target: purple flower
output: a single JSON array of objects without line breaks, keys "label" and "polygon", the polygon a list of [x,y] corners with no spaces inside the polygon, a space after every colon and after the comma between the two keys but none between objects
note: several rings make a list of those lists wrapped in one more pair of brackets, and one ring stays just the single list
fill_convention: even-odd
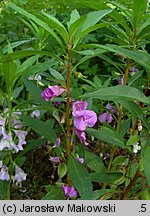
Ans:
[{"label": "purple flower", "polygon": [[59,102],[54,102],[54,104],[57,108],[58,107],[61,105],[61,102],[57,101]]},{"label": "purple flower", "polygon": [[110,154],[107,152],[104,157],[104,160],[108,160],[110,158]]},{"label": "purple flower", "polygon": [[84,162],[84,158],[78,158],[80,157],[76,158],[79,162],[83,164]]},{"label": "purple flower", "polygon": [[108,109],[113,113],[115,113],[116,112],[114,108],[114,107],[109,104],[107,104],[106,107]]},{"label": "purple flower", "polygon": [[54,85],[56,86],[50,86],[50,87],[45,89],[45,90],[41,92],[41,96],[46,100],[44,101],[49,101],[53,98],[61,94],[66,90],[60,86]]},{"label": "purple flower", "polygon": [[76,114],[75,115],[76,111],[82,111],[87,109],[87,104],[88,106],[87,102],[80,100],[82,101],[79,101],[73,102],[72,108],[73,110],[73,116],[77,115]]},{"label": "purple flower", "polygon": [[5,129],[6,128],[2,127],[3,128],[3,132],[2,130],[1,133],[3,136],[0,142],[0,149],[1,151],[6,148],[8,148],[8,150],[15,150],[16,154],[19,150],[16,144],[13,142],[11,133],[10,133],[7,135],[5,131]]},{"label": "purple flower", "polygon": [[22,122],[19,120],[12,119],[11,121],[11,125],[16,129],[18,129],[22,128]]},{"label": "purple flower", "polygon": [[51,161],[56,163],[60,163],[59,157],[50,157],[50,159]]},{"label": "purple flower", "polygon": [[84,110],[82,111],[77,111],[73,112],[74,120],[74,124],[77,129],[81,131],[84,131],[86,128],[86,126],[93,127],[97,121],[97,116],[95,112],[91,110]]},{"label": "purple flower", "polygon": [[8,167],[4,165],[5,166],[2,166],[0,173],[0,179],[2,180],[6,180],[7,182],[10,178],[8,171]]},{"label": "purple flower", "polygon": [[13,181],[14,183],[16,181],[19,185],[19,187],[22,187],[22,181],[25,180],[26,180],[26,178],[27,174],[20,168],[17,166],[15,170],[15,175]]},{"label": "purple flower", "polygon": [[75,190],[73,186],[63,185],[62,186],[63,191],[64,189],[64,194],[66,198],[73,197],[77,195],[77,191]]},{"label": "purple flower", "polygon": [[60,138],[57,138],[54,146],[52,147],[55,148],[59,147],[60,143]]},{"label": "purple flower", "polygon": [[19,150],[23,150],[23,149],[22,145],[26,144],[25,137],[26,139],[27,131],[18,130],[14,130],[15,133],[19,140],[18,144],[18,148]]},{"label": "purple flower", "polygon": [[119,82],[120,85],[124,85],[124,78],[121,74]]},{"label": "purple flower", "polygon": [[0,163],[0,169],[3,165],[3,162],[1,160]]},{"label": "purple flower", "polygon": [[85,145],[89,145],[90,144],[86,142],[86,135],[84,131],[82,131],[75,129],[74,132],[78,137],[80,140],[80,142],[84,142]]},{"label": "purple flower", "polygon": [[34,117],[39,118],[40,116],[40,110],[34,110],[31,114],[32,119]]},{"label": "purple flower", "polygon": [[4,126],[5,124],[6,118],[4,118],[0,116],[0,126]]},{"label": "purple flower", "polygon": [[[104,122],[106,122],[111,123],[113,119],[111,113],[107,112],[104,113],[99,116],[99,121],[103,123]],[[107,104],[106,107],[108,109],[113,113],[115,113],[115,111],[114,107],[109,104]]]},{"label": "purple flower", "polygon": [[131,66],[129,70],[131,71],[129,72],[137,72],[137,68],[135,66]]}]

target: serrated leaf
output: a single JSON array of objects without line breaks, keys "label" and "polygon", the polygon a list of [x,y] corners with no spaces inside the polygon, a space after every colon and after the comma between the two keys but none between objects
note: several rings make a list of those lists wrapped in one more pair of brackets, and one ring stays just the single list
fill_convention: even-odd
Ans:
[{"label": "serrated leaf", "polygon": [[147,0],[141,0],[143,1],[139,0],[133,0],[133,12],[134,16],[133,25],[135,30],[137,30],[137,29],[141,22],[142,17],[146,11],[147,5]]},{"label": "serrated leaf", "polygon": [[61,187],[56,185],[54,186],[49,186],[49,190],[51,190],[41,199],[44,200],[65,200],[64,193]]},{"label": "serrated leaf", "polygon": [[150,64],[149,66],[150,58],[150,54],[147,53],[143,51],[139,50],[129,50],[116,45],[104,45],[94,44],[90,44],[89,47],[98,48],[103,49],[108,51],[113,52],[117,54],[120,54],[131,59],[132,59],[139,64],[148,69],[150,69]]},{"label": "serrated leaf", "polygon": [[48,18],[47,22],[50,26],[52,29],[56,30],[58,34],[60,34],[62,38],[63,38],[66,44],[68,43],[69,36],[67,31],[63,24],[57,19],[53,16],[47,13],[43,12],[42,14],[43,14]]},{"label": "serrated leaf", "polygon": [[45,139],[33,139],[29,141],[27,146],[25,146],[23,150],[19,153],[16,159],[21,157],[26,154],[26,153],[39,147],[46,143],[47,140]]},{"label": "serrated leaf", "polygon": [[111,173],[109,174],[98,172],[99,173],[95,172],[97,173],[92,173],[90,174],[91,178],[92,181],[95,182],[110,184],[112,184],[119,180],[122,176],[122,174],[120,173]]},{"label": "serrated leaf", "polygon": [[115,131],[115,130],[105,127],[100,128],[102,129],[96,130],[91,128],[87,128],[86,131],[86,132],[92,136],[96,137],[96,138],[101,140],[105,142],[113,145],[122,147],[126,148],[124,140],[120,135],[120,134]]},{"label": "serrated leaf", "polygon": [[90,200],[92,196],[92,183],[90,179],[89,174],[85,167],[78,161],[72,157],[70,158],[69,158],[67,166],[68,168],[68,174],[72,182],[74,187],[76,188],[79,193],[81,197],[81,199]]},{"label": "serrated leaf", "polygon": [[44,122],[38,119],[27,116],[22,116],[23,121],[24,125],[31,127],[33,130],[48,140],[53,141],[51,142],[55,143],[57,137],[54,129],[51,128],[51,124],[50,122],[48,126],[47,122]]},{"label": "serrated leaf", "polygon": [[102,159],[95,154],[91,152],[87,151],[85,151],[85,161],[88,167],[97,172],[105,172],[106,170],[106,168],[103,163]]},{"label": "serrated leaf", "polygon": [[51,29],[47,23],[38,18],[34,15],[28,12],[22,8],[17,6],[11,2],[8,3],[8,7],[9,7],[13,9],[17,12],[23,15],[29,19],[30,19],[36,23],[50,33],[56,40],[60,45],[63,49],[63,45],[60,39],[57,35],[53,30],[54,29]]},{"label": "serrated leaf", "polygon": [[11,62],[16,59],[20,59],[28,56],[39,54],[40,56],[47,55],[45,56],[50,56],[55,58],[62,62],[61,58],[60,58],[54,54],[46,51],[42,51],[30,50],[25,50],[21,51],[16,51],[16,52],[4,55],[0,60],[0,63],[6,63]]},{"label": "serrated leaf", "polygon": [[127,86],[117,86],[113,87],[101,88],[98,90],[94,91],[90,93],[86,93],[82,96],[85,97],[89,97],[101,99],[106,100],[117,101],[122,99],[131,100],[137,100],[147,104],[150,104],[150,100],[141,92],[137,89],[133,87]]}]

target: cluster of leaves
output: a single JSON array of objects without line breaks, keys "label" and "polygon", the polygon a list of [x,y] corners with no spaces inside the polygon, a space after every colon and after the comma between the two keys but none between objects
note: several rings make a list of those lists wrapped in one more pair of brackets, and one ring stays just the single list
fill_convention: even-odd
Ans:
[{"label": "cluster of leaves", "polygon": [[[10,22],[0,23],[3,37],[1,41],[0,64],[0,99],[1,113],[10,103],[13,111],[23,111],[21,119],[30,132],[34,131],[37,136],[35,140],[30,140],[24,150],[14,158],[19,165],[23,165],[26,159],[26,154],[44,144],[47,148],[47,155],[51,157],[57,155],[61,160],[57,170],[59,180],[53,185],[46,186],[48,192],[42,199],[64,199],[62,188],[62,181],[66,183],[71,182],[79,194],[78,199],[150,199],[150,192],[148,187],[150,183],[149,158],[150,154],[149,119],[149,110],[150,100],[148,96],[150,77],[150,56],[149,52],[150,16],[146,0],[113,1],[73,1],[63,2],[59,8],[55,7],[59,1],[46,1],[45,5],[39,1],[35,5],[35,1],[9,1],[0,15],[7,18]],[[113,116],[114,120],[111,124],[97,122],[95,129],[87,128],[89,146],[85,147],[73,133],[73,117],[69,116],[72,129],[72,147],[70,156],[66,159],[66,138],[65,138],[67,127],[65,123],[66,115],[66,98],[65,94],[48,102],[43,100],[41,93],[45,86],[58,84],[66,88],[68,61],[71,67],[70,99],[77,100],[81,99],[87,101],[90,109],[94,110],[99,115],[105,111],[107,102],[111,103],[117,111]],[[30,113],[36,110],[40,110],[41,114],[40,118],[31,118]],[[141,145],[141,151],[135,154],[132,149],[137,142]],[[61,140],[60,148],[52,149],[58,136]],[[77,7],[69,14],[60,14],[70,7]],[[57,109],[53,102],[62,102],[61,106]],[[83,164],[76,160],[77,156],[84,158]],[[124,85],[119,85],[120,76],[124,78]],[[8,27],[16,37],[9,37]],[[133,76],[129,73],[135,67],[137,71]],[[11,19],[18,22],[12,29]],[[35,75],[41,75],[41,81],[35,80]],[[104,158],[107,151],[110,156],[108,161]],[[4,159],[4,151],[0,153],[0,159]],[[142,126],[142,130],[138,130],[139,121]],[[16,31],[20,25],[21,34]],[[2,188],[5,188],[5,183],[1,182]],[[28,80],[29,76],[34,80]]]}]

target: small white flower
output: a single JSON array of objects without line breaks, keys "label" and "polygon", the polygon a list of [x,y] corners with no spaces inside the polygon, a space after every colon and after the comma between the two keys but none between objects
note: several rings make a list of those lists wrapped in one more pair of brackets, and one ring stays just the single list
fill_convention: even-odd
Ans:
[{"label": "small white flower", "polygon": [[138,142],[137,143],[133,145],[133,152],[136,154],[140,149],[141,151],[141,147]]}]

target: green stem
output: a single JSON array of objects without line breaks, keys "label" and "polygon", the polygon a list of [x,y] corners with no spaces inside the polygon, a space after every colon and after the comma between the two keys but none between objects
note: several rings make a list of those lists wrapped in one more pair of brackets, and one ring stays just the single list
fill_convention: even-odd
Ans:
[{"label": "green stem", "polygon": [[67,75],[66,90],[66,104],[67,102],[66,107],[66,124],[67,128],[66,139],[66,151],[67,157],[70,153],[71,148],[70,133],[70,86],[71,70],[70,57],[70,53],[71,47],[69,43],[68,48],[68,58],[67,71]]},{"label": "green stem", "polygon": [[[13,152],[9,151],[9,162],[10,160],[9,171],[10,179],[8,183],[7,188],[6,199],[9,200],[10,200],[10,192],[11,182],[11,178],[13,174],[13,164],[12,153]],[[8,89],[8,96],[7,100],[8,104],[8,133],[12,132],[11,131],[11,124],[12,108],[11,95],[11,91],[12,90]]]}]

